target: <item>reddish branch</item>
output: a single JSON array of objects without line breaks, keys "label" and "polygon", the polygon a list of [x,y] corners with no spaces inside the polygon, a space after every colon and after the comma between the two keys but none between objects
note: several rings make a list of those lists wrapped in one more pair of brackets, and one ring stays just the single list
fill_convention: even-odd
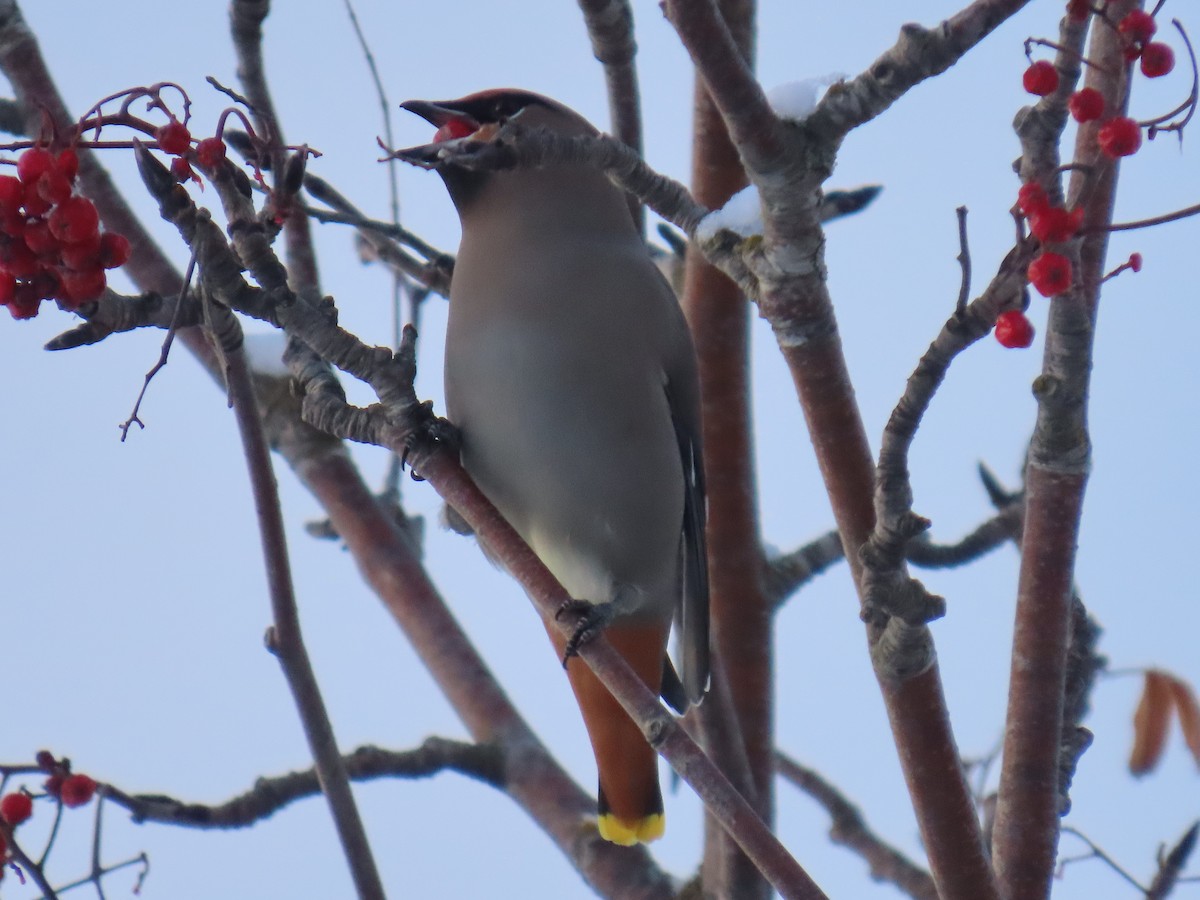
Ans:
[{"label": "reddish branch", "polygon": [[[857,79],[831,89],[815,114],[796,126],[784,126],[773,114],[710,0],[665,0],[665,8],[727,124],[752,181],[760,188],[765,222],[761,248],[747,263],[759,286],[759,309],[771,324],[793,377],[844,545],[855,551],[865,543],[874,525],[872,461],[841,346],[824,276],[823,239],[818,218],[819,186],[830,173],[838,144],[849,130],[884,110],[910,87],[947,68],[1025,2],[979,0],[935,30],[906,26],[897,45]],[[937,667],[934,662],[923,673],[901,681],[880,673],[880,682],[904,772],[939,890],[946,896],[996,897],[996,889],[950,727]],[[893,633],[873,626],[868,634],[878,659],[881,638]],[[847,554],[861,595],[861,566],[854,552]],[[920,628],[904,637],[928,641]]]},{"label": "reddish branch", "polygon": [[[1083,497],[1091,455],[1086,416],[1093,334],[1115,192],[1117,165],[1099,151],[1096,138],[1100,122],[1089,122],[1079,127],[1069,191],[1067,208],[1084,207],[1084,238],[1067,252],[1079,265],[1075,288],[1051,301],[1043,371],[1033,386],[1039,409],[1026,470],[1026,508],[1003,759],[994,830],[993,853],[997,876],[1006,897],[1037,898],[1048,895],[1057,848],[1060,810],[1059,768],[1074,562]],[[1085,84],[1104,94],[1106,109],[1123,111],[1128,105],[1128,67],[1117,31],[1096,23],[1087,56],[1102,65],[1088,67]],[[1054,107],[1065,99],[1055,94],[1038,105],[1047,116],[1066,116]],[[1109,5],[1106,14],[1118,21],[1135,3],[1128,0]],[[1072,62],[1068,54],[1060,53],[1055,65],[1072,81]],[[1082,39],[1066,24],[1061,43],[1068,48]]]},{"label": "reddish branch", "polygon": [[[723,733],[739,747],[713,740],[708,748],[724,772],[737,773],[739,762],[749,767],[749,783],[740,786],[765,823],[773,820],[774,751],[772,607],[763,585],[750,390],[750,305],[737,285],[696,252],[686,254],[682,303],[693,334],[699,366],[708,508],[707,528],[713,653],[727,682],[728,704],[698,711],[710,733]],[[746,185],[746,176],[722,119],[699,75],[693,89],[692,194],[700,205],[716,210]],[[769,886],[711,817],[707,821],[703,873],[704,889],[718,896],[768,897]],[[737,34],[736,53],[741,60],[752,60],[753,5],[745,2],[722,2],[719,14]],[[721,722],[721,712],[732,718]]]}]

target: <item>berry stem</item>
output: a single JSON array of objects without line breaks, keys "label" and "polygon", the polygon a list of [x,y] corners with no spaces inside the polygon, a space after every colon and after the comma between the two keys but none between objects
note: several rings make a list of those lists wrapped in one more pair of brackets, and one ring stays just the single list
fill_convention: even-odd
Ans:
[{"label": "berry stem", "polygon": [[[1140,126],[1148,128],[1148,137],[1152,140],[1157,133],[1174,131],[1181,133],[1195,113],[1200,96],[1200,68],[1198,68],[1196,54],[1185,30],[1179,20],[1173,18],[1172,23],[1178,31],[1185,45],[1192,70],[1192,85],[1188,96],[1183,103],[1172,110],[1156,118],[1140,122]],[[1164,125],[1160,124],[1168,121],[1180,113],[1186,113],[1180,121]]]},{"label": "berry stem", "polygon": [[1043,46],[1077,59],[1081,63],[1096,69],[1107,74],[1113,74],[1110,70],[1101,64],[1091,61],[1084,55],[1073,49],[1051,40],[1040,38],[1026,38],[1025,43],[1025,53],[1027,58],[1031,58],[1031,46]]}]

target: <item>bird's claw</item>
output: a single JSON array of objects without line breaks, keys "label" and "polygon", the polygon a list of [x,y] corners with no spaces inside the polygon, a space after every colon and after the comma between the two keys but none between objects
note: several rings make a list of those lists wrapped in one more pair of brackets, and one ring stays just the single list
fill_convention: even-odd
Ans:
[{"label": "bird's claw", "polygon": [[571,598],[562,603],[555,614],[555,620],[561,620],[564,615],[572,614],[578,616],[574,629],[565,646],[562,663],[565,670],[570,659],[578,654],[579,648],[599,635],[610,622],[614,614],[613,603],[597,604],[589,601]]},{"label": "bird's claw", "polygon": [[[411,429],[405,439],[400,458],[401,471],[409,464],[409,457],[424,445],[430,444],[441,445],[456,453],[460,443],[458,429],[447,419],[432,415],[432,402],[426,401],[420,404],[420,410],[417,414],[422,420]],[[415,481],[425,480],[414,468],[410,466],[410,477]]]}]

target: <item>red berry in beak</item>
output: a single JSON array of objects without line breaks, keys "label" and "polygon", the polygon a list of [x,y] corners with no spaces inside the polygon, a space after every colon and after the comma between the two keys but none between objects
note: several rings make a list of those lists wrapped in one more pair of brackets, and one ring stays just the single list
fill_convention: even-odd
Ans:
[{"label": "red berry in beak", "polygon": [[438,128],[433,139],[433,143],[439,143],[444,141],[466,137],[474,133],[478,128],[477,124],[468,118],[453,118],[448,120]]}]

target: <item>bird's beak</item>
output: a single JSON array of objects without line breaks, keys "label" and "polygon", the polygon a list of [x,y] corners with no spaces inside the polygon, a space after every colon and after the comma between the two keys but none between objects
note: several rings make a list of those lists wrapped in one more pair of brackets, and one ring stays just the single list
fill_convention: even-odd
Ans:
[{"label": "bird's beak", "polygon": [[437,166],[440,158],[441,144],[449,141],[472,136],[480,129],[480,123],[466,112],[454,108],[454,101],[434,101],[410,100],[400,104],[402,109],[415,113],[438,128],[431,143],[394,151],[391,156],[424,168],[433,168]]}]

